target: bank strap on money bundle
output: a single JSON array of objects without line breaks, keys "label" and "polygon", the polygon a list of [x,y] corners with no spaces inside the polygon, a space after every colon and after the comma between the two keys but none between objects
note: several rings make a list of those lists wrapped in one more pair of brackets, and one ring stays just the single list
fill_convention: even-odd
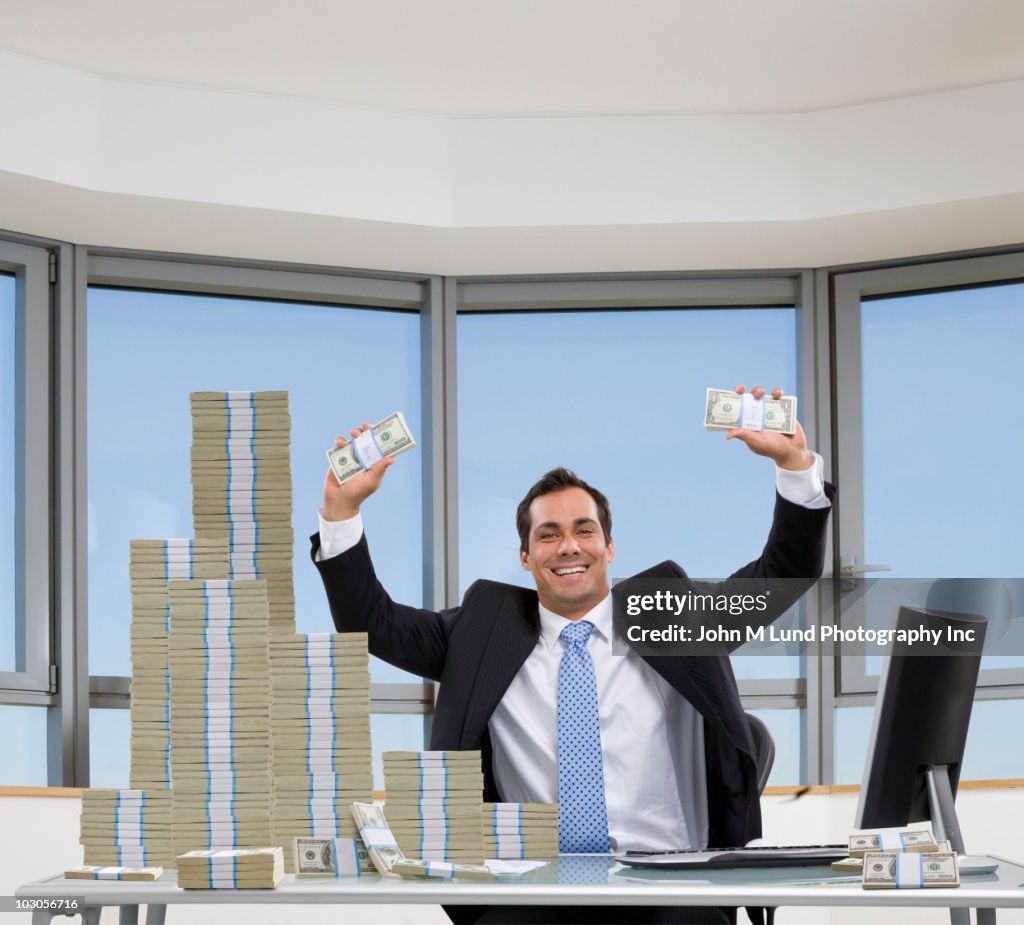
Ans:
[{"label": "bank strap on money bundle", "polygon": [[287,391],[191,392],[193,435],[191,459],[195,535],[230,540],[230,577],[234,579],[263,579],[267,581],[271,632],[295,632],[294,614],[292,500],[290,461],[290,420]]},{"label": "bank strap on money bundle", "polygon": [[132,610],[130,630],[132,673],[130,688],[131,741],[130,746],[130,786],[135,789],[154,791],[171,787],[170,758],[170,681],[168,655],[169,611],[167,584],[172,579],[228,578],[228,545],[226,540],[200,539],[142,539],[130,541],[129,569]]},{"label": "bank strap on money bundle", "polygon": [[484,857],[499,859],[555,858],[559,853],[558,824],[558,803],[484,803],[483,808]]},{"label": "bank strap on money bundle", "polygon": [[401,850],[394,834],[388,824],[380,807],[356,802],[352,804],[352,810],[362,840],[374,865],[382,876],[401,876],[407,878],[431,878],[485,880],[493,879],[493,873],[484,865],[445,862],[438,860],[407,858]]},{"label": "bank strap on money bundle", "polygon": [[268,732],[270,721],[270,698],[268,644],[268,608],[265,581],[170,581],[171,634],[169,640],[171,683],[172,832],[175,856],[191,850],[270,846],[271,842],[271,753]]},{"label": "bank strap on money bundle", "polygon": [[278,846],[242,849],[198,850],[185,853],[176,859],[178,886],[184,889],[275,889],[284,877],[284,862],[282,849]]},{"label": "bank strap on money bundle", "polygon": [[[273,773],[273,842],[284,849],[287,872],[294,872],[292,844],[297,837],[349,838],[349,846],[336,846],[342,857],[357,856],[361,848],[350,806],[353,801],[372,802],[373,778],[370,730],[370,679],[366,633],[329,634],[321,633],[304,635],[275,634],[271,637],[270,660],[272,769]],[[373,870],[364,850],[365,869]]]},{"label": "bank strap on money bundle", "polygon": [[879,853],[869,852],[863,857],[862,888],[867,889],[908,889],[951,888],[960,887],[958,857],[954,852],[927,852]]},{"label": "bank strap on money bundle", "polygon": [[97,866],[84,866],[64,871],[64,879],[107,880],[134,881],[155,881],[163,875],[163,868],[159,867]]},{"label": "bank strap on money bundle", "polygon": [[342,447],[336,447],[326,451],[329,465],[339,484],[367,469],[386,456],[394,456],[413,448],[417,445],[401,412],[395,412]]},{"label": "bank strap on money bundle", "polygon": [[383,763],[387,816],[399,846],[406,856],[479,865],[483,864],[484,850],[481,821],[483,809],[483,778],[480,751],[388,751],[383,753]]},{"label": "bank strap on money bundle", "polygon": [[794,435],[796,428],[797,397],[785,396],[775,399],[770,394],[758,399],[750,391],[739,395],[733,390],[708,388],[706,392],[705,427],[709,430],[727,431],[736,428],[759,431],[770,431]]},{"label": "bank strap on money bundle", "polygon": [[369,853],[359,836],[354,838],[296,837],[293,841],[293,870],[297,879],[336,879],[349,876],[358,877],[374,869]]},{"label": "bank strap on money bundle", "polygon": [[121,866],[132,867],[171,866],[173,859],[171,835],[171,792],[165,791],[122,790],[85,790],[82,795],[80,842],[83,846],[83,864],[91,866]]}]

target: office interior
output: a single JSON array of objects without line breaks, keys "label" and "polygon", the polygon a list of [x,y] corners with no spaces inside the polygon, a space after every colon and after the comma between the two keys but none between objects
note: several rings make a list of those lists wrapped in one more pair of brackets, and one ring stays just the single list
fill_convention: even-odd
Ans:
[{"label": "office interior", "polygon": [[[1013,615],[1020,564],[1015,391],[1024,323],[1024,59],[1019,50],[1024,13],[1014,2],[760,3],[511,4],[500,10],[462,2],[256,6],[188,2],[131,10],[109,0],[84,6],[2,4],[0,95],[0,616],[0,893],[78,862],[79,788],[128,786],[128,539],[191,535],[188,391],[207,389],[288,389],[292,411],[297,630],[322,633],[332,626],[305,544],[315,528],[327,446],[350,427],[403,410],[421,441],[366,510],[367,531],[382,578],[395,597],[421,606],[450,607],[477,576],[523,583],[512,519],[517,500],[547,467],[568,464],[611,497],[621,577],[669,557],[701,577],[724,575],[759,552],[774,501],[771,467],[701,426],[703,388],[761,384],[798,395],[800,421],[837,489],[825,576],[862,575],[925,603],[939,581],[972,578],[995,613]],[[851,830],[881,665],[831,645],[805,653],[751,646],[735,664],[743,704],[773,730],[778,758],[763,799],[766,838],[785,843],[834,843]],[[1015,823],[1024,817],[1024,653],[1007,644],[983,662],[957,805],[968,850],[1020,857]],[[435,686],[374,661],[373,749],[425,747]],[[371,910],[382,923],[445,922],[438,906]],[[784,922],[853,922],[856,910],[788,910]],[[286,911],[217,910],[218,920],[279,921]],[[944,922],[943,910],[872,914],[891,922]],[[303,921],[333,920],[334,911],[303,910]]]}]

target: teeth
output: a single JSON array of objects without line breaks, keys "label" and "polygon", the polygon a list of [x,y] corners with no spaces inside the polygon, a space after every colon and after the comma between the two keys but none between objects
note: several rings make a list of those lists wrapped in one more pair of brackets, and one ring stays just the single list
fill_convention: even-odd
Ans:
[{"label": "teeth", "polygon": [[581,573],[585,572],[586,568],[583,566],[574,567],[565,569],[560,569],[556,570],[556,574],[560,576]]}]

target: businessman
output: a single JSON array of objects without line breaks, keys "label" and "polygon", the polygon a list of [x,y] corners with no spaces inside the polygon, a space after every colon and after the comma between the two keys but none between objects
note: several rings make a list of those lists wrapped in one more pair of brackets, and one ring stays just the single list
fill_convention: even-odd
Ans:
[{"label": "businessman", "polygon": [[[312,537],[312,556],[323,579],[335,625],[341,632],[368,632],[370,652],[412,673],[441,682],[431,733],[431,749],[482,750],[486,801],[559,802],[560,849],[569,853],[740,846],[761,834],[752,740],[727,656],[613,657],[609,567],[615,552],[609,503],[603,494],[566,469],[555,469],[543,476],[522,499],[516,517],[522,567],[532,573],[536,591],[480,579],[468,589],[460,606],[439,613],[394,603],[376,579],[362,523],[360,507],[380,486],[395,458],[389,457],[341,485],[327,472],[319,532]],[[726,435],[776,463],[777,500],[769,538],[760,556],[720,583],[694,583],[676,563],[664,562],[645,572],[645,576],[683,581],[695,590],[727,593],[745,578],[813,578],[821,574],[832,488],[823,482],[821,458],[809,451],[799,423],[795,435],[735,430]],[[734,909],[614,908],[446,908],[455,922],[732,922]],[[353,438],[370,425],[350,431]]]}]

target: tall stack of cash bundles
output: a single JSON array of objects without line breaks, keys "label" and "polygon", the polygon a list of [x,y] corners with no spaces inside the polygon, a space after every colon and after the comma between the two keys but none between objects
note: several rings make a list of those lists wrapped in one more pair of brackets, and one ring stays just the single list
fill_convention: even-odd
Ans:
[{"label": "tall stack of cash bundles", "polygon": [[483,828],[485,856],[489,858],[504,859],[550,858],[559,855],[558,820],[558,803],[485,803],[483,807]]},{"label": "tall stack of cash bundles", "polygon": [[132,867],[173,866],[171,838],[171,793],[166,790],[85,790],[82,795],[80,842],[83,846],[84,864],[103,867],[117,866]]},{"label": "tall stack of cash bundles", "polygon": [[171,715],[172,829],[175,858],[192,850],[266,847],[271,844],[270,818],[271,794],[269,725],[270,705],[268,639],[269,612],[266,584],[263,580],[181,580],[169,582],[171,626],[169,641],[172,710]]},{"label": "tall stack of cash bundles", "polygon": [[290,456],[290,418],[287,392],[278,391],[191,392],[193,435],[191,458],[195,536],[230,540],[230,577],[234,579],[266,579],[272,632],[294,633],[293,543]]},{"label": "tall stack of cash bundles", "polygon": [[[273,635],[270,648],[271,714],[270,730],[273,753],[273,844],[282,847],[287,872],[293,872],[293,840],[297,837],[321,837],[357,841],[358,835],[351,809],[352,801],[371,803],[373,779],[370,732],[370,682],[366,633],[331,634],[320,633],[304,635]],[[348,851],[358,855],[357,845],[351,844]],[[364,869],[374,869],[367,856]]]},{"label": "tall stack of cash bundles", "polygon": [[385,815],[401,850],[407,857],[482,865],[484,854],[483,836],[481,831],[483,779],[480,751],[435,751],[417,752],[390,751],[382,753],[386,795]]},{"label": "tall stack of cash bundles", "polygon": [[200,539],[143,539],[130,541],[129,577],[132,600],[132,619],[130,628],[132,673],[130,689],[131,744],[130,757],[130,787],[141,790],[157,791],[170,789],[170,680],[168,660],[168,639],[170,620],[167,585],[171,579],[228,578],[228,545],[226,540]]}]

